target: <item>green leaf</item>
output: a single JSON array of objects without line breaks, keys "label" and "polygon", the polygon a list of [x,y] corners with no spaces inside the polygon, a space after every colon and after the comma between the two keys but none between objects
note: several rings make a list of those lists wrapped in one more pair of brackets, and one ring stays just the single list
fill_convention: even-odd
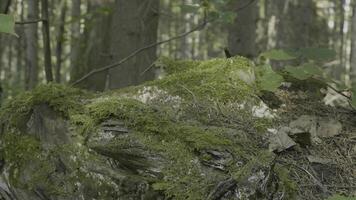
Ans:
[{"label": "green leaf", "polygon": [[297,67],[291,66],[287,66],[285,67],[285,71],[287,72],[293,77],[300,80],[304,80],[309,78],[313,76],[317,76],[322,77],[323,73],[322,69],[321,69],[317,66],[311,63],[307,63]]},{"label": "green leaf", "polygon": [[184,5],[180,5],[182,11],[188,13],[196,13],[200,8],[201,7],[197,4],[182,4]]},{"label": "green leaf", "polygon": [[300,80],[305,80],[312,76],[311,75],[305,71],[300,67],[288,66],[286,66],[284,70],[287,72],[293,77]]},{"label": "green leaf", "polygon": [[311,60],[322,61],[329,61],[335,59],[336,53],[335,51],[330,49],[324,48],[301,48],[299,51],[300,55],[304,57]]},{"label": "green leaf", "polygon": [[261,90],[272,91],[270,92],[275,92],[284,80],[282,76],[275,72],[273,70],[270,65],[263,65],[265,66],[260,66],[258,70],[260,75],[259,76],[259,80],[258,80]]},{"label": "green leaf", "polygon": [[297,56],[294,52],[286,50],[274,49],[267,51],[260,54],[260,57],[262,57],[273,60],[277,60],[281,61],[292,60],[297,58]]},{"label": "green leaf", "polygon": [[6,33],[11,34],[17,36],[17,34],[15,32],[15,28],[14,30],[15,24],[15,22],[13,16],[10,15],[0,14],[0,33],[3,32],[1,33]]},{"label": "green leaf", "polygon": [[316,65],[312,63],[305,63],[307,64],[303,64],[301,67],[305,72],[311,75],[315,75],[322,76],[323,74],[323,70],[319,67]]}]

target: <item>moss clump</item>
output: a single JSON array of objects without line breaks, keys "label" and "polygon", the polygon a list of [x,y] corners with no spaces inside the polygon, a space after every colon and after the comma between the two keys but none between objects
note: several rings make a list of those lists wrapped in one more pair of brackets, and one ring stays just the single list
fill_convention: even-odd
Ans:
[{"label": "moss clump", "polygon": [[[137,139],[152,151],[159,152],[171,161],[165,165],[163,170],[164,180],[158,180],[153,187],[158,190],[163,190],[167,195],[176,199],[204,199],[209,189],[207,185],[215,184],[213,180],[205,173],[199,160],[199,155],[205,150],[214,150],[224,152],[230,152],[242,159],[248,160],[252,158],[256,152],[260,151],[253,143],[236,135],[230,137],[225,128],[206,128],[201,124],[196,122],[192,123],[186,122],[176,121],[168,117],[164,109],[158,109],[154,107],[132,99],[116,97],[101,98],[94,101],[86,106],[89,114],[97,123],[114,118],[122,120],[133,132],[131,136]],[[122,142],[118,141],[110,144],[110,149],[120,149]],[[235,163],[227,163],[228,167],[235,170]],[[265,160],[259,159],[260,163]]]},{"label": "moss clump", "polygon": [[170,74],[183,73],[194,68],[200,64],[201,64],[201,61],[191,60],[174,60],[170,58],[166,57],[160,57],[155,63],[155,64],[157,67],[162,69],[165,73]]},{"label": "moss clump", "polygon": [[253,67],[252,62],[242,57],[235,57],[227,59],[213,59],[208,61],[194,62],[190,62],[186,67],[181,70],[177,70],[183,63],[177,62],[167,61],[166,65],[169,72],[169,75],[163,79],[154,81],[148,85],[158,86],[174,95],[178,95],[188,100],[193,100],[208,99],[223,102],[240,102],[252,100],[255,92],[255,85],[250,85],[240,79],[237,75],[242,70],[246,71]]},{"label": "moss clump", "polygon": [[8,161],[9,163],[13,163],[15,165],[20,166],[24,163],[36,158],[36,156],[40,154],[41,151],[40,142],[33,137],[31,136],[24,136],[16,132],[10,132],[12,133],[5,134],[2,138],[2,148],[4,152],[4,159]]},{"label": "moss clump", "polygon": [[57,111],[64,115],[62,116],[69,117],[70,113],[81,112],[83,107],[80,101],[85,97],[89,98],[89,94],[81,90],[58,84],[52,84],[42,85],[35,88],[33,91],[25,92],[18,96],[14,99],[8,100],[2,108],[0,115],[1,121],[6,122],[15,126],[26,120],[24,120],[30,113],[34,105],[38,105],[43,103],[47,104],[51,107],[56,111]]},{"label": "moss clump", "polygon": [[275,167],[274,171],[275,171],[279,179],[279,183],[280,185],[279,190],[284,193],[286,194],[286,198],[289,199],[294,199],[296,198],[296,194],[297,188],[296,184],[290,177],[288,169],[287,169],[283,166],[277,164]]}]

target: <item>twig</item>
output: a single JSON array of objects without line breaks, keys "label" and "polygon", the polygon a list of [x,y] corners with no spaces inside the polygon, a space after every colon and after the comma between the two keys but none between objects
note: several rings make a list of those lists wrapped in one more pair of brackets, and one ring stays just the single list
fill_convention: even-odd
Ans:
[{"label": "twig", "polygon": [[14,23],[18,25],[31,24],[40,22],[47,21],[45,19],[34,19],[36,20],[22,21],[18,21]]},{"label": "twig", "polygon": [[208,22],[205,17],[203,21],[203,22],[194,28],[186,32],[168,39],[167,40],[163,40],[146,46],[136,50],[126,57],[117,62],[111,64],[91,71],[79,79],[72,83],[72,86],[74,86],[85,80],[91,76],[95,74],[118,66],[124,63],[135,56],[139,53],[147,49],[149,49],[160,45],[166,43],[182,38],[196,31],[200,30],[204,28]]},{"label": "twig", "polygon": [[327,188],[328,187],[326,187],[312,174],[307,170],[304,168],[295,164],[289,162],[283,161],[281,161],[288,165],[290,165],[303,171],[311,177],[316,185],[324,192],[322,193],[327,193],[329,192]]},{"label": "twig", "polygon": [[[352,98],[352,97],[346,95],[340,91],[336,89],[336,88],[329,84],[327,84],[328,87],[337,93],[344,97],[348,99],[349,106],[354,110],[356,110],[356,108],[351,104]],[[352,94],[355,96],[356,96],[356,94]]]},{"label": "twig", "polygon": [[194,93],[186,87],[184,85],[178,84],[178,85],[189,92],[192,96],[195,103],[196,105],[197,103],[198,102],[196,97]]},{"label": "twig", "polygon": [[156,62],[152,62],[152,64],[143,71],[140,75],[141,76],[142,76],[155,65]]}]

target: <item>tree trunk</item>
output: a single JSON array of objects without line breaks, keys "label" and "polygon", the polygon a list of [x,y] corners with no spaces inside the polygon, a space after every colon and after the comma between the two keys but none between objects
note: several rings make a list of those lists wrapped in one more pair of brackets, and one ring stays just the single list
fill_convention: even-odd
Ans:
[{"label": "tree trunk", "polygon": [[355,2],[352,6],[353,15],[352,16],[352,23],[351,28],[352,26],[351,35],[351,54],[350,58],[351,74],[351,80],[353,85],[355,85],[356,83],[356,4]]},{"label": "tree trunk", "polygon": [[50,35],[49,27],[49,23],[48,4],[48,0],[41,0],[41,6],[42,16],[41,14],[43,21],[42,26],[43,42],[44,50],[43,48],[44,58],[44,64],[46,80],[48,82],[52,82],[53,80],[52,66],[51,57]]},{"label": "tree trunk", "polygon": [[[87,45],[82,47],[76,46],[80,44],[73,41],[72,46],[73,50],[76,51],[75,47],[80,49],[79,53],[73,52],[72,57],[72,69],[71,80],[74,81],[79,79],[84,75],[97,68],[100,68],[112,62],[113,55],[111,55],[109,47],[110,47],[110,32],[112,11],[110,10],[114,5],[108,1],[88,1],[88,13],[94,13],[91,17],[86,20],[84,34],[79,43],[84,43]],[[106,71],[95,74],[82,82],[77,86],[90,90],[99,91],[103,91],[105,88],[107,73]],[[79,32],[79,27],[71,27],[75,29],[75,34]],[[75,35],[72,38],[72,39],[77,40]]]},{"label": "tree trunk", "polygon": [[232,2],[230,6],[237,14],[235,21],[232,25],[229,25],[228,34],[229,32],[228,39],[228,44],[230,52],[234,55],[236,54],[250,58],[255,57],[257,54],[256,35],[258,15],[258,8],[257,1],[255,1],[244,9],[235,11],[237,9],[245,5],[247,1],[243,0],[237,0]]},{"label": "tree trunk", "polygon": [[2,2],[0,4],[0,13],[6,14],[8,13],[11,2],[11,0],[2,0]]},{"label": "tree trunk", "polygon": [[71,68],[72,76],[73,74],[76,79],[75,72],[76,71],[78,67],[79,69],[78,63],[79,65],[78,59],[79,61],[80,47],[80,28],[81,22],[80,24],[81,6],[81,0],[72,0],[71,20],[71,43],[70,50],[71,48],[70,57]]},{"label": "tree trunk", "polygon": [[276,48],[296,48],[316,46],[324,46],[328,44],[327,37],[327,24],[323,22],[319,22],[317,18],[315,1],[282,0],[270,0],[270,4],[272,4],[272,12],[270,16],[276,16],[276,27],[277,32],[276,37]]},{"label": "tree trunk", "polygon": [[[32,24],[30,24],[26,25],[25,33],[26,35],[26,49],[27,65],[25,74],[25,88],[27,89],[31,89],[33,88],[37,85],[38,79],[38,27],[37,23]],[[34,20],[39,18],[38,11],[38,0],[28,0],[28,20]]]},{"label": "tree trunk", "polygon": [[63,45],[65,28],[64,25],[65,23],[67,6],[66,1],[65,1],[61,3],[61,7],[60,20],[58,27],[57,36],[56,55],[56,72],[55,79],[56,77],[56,82],[59,83],[61,82],[61,73],[62,57]]},{"label": "tree trunk", "polygon": [[[191,45],[189,41],[190,41],[190,37],[188,36],[181,39],[180,54],[180,59],[186,59],[191,58],[191,50],[190,52]],[[187,12],[185,11],[181,11],[181,23],[183,28],[184,28],[182,32],[186,32],[191,29],[191,23],[193,23],[193,21],[191,21],[192,17],[192,13]],[[190,5],[192,4],[192,0],[184,0],[183,3],[183,5]]]},{"label": "tree trunk", "polygon": [[[111,53],[115,61],[123,59],[136,50],[143,47],[156,42],[157,40],[158,16],[159,4],[159,0],[116,0],[116,2],[111,33]],[[129,61],[118,67],[109,70],[109,88],[119,88],[132,85],[136,85],[144,81],[154,79],[154,74],[153,70],[149,70],[143,74],[140,74],[156,60],[156,48],[153,47],[139,54]]]}]

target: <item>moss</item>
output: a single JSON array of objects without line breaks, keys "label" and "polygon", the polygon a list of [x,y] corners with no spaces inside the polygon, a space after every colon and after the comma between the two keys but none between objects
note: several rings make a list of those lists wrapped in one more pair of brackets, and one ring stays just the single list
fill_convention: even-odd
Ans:
[{"label": "moss", "polygon": [[170,74],[180,73],[185,72],[189,70],[194,68],[201,63],[201,61],[191,60],[176,60],[166,57],[160,57],[155,63],[156,67],[163,69],[165,73]]},{"label": "moss", "polygon": [[70,120],[72,124],[76,129],[76,132],[80,135],[85,137],[89,137],[91,132],[92,132],[96,129],[95,120],[86,114],[82,114],[84,113],[80,114],[76,114],[70,115]]},{"label": "moss", "polygon": [[291,179],[289,175],[289,171],[284,167],[280,165],[277,164],[275,167],[274,171],[275,171],[279,179],[279,182],[280,186],[279,190],[283,190],[281,191],[286,194],[286,198],[289,199],[296,199],[296,195],[297,187],[295,182]]},{"label": "moss", "polygon": [[[253,143],[248,140],[237,137],[237,135],[229,136],[226,129],[222,128],[204,128],[202,124],[195,122],[194,123],[175,121],[167,117],[168,115],[164,113],[165,109],[159,109],[132,99],[113,97],[97,99],[86,106],[91,118],[96,119],[96,123],[100,123],[106,119],[115,118],[122,120],[131,130],[133,135],[150,149],[156,152],[160,152],[171,161],[164,169],[163,172],[165,179],[159,181],[154,184],[154,188],[158,190],[164,190],[167,195],[179,199],[204,199],[208,189],[206,185],[209,181],[211,177],[206,177],[201,169],[197,152],[209,149],[232,152],[242,158],[247,160],[254,156],[257,148]],[[110,149],[121,149],[122,141],[110,145]],[[263,159],[259,157],[257,160],[263,163]],[[121,155],[119,152],[115,154]]]},{"label": "moss", "polygon": [[63,116],[68,117],[71,113],[80,112],[82,111],[82,103],[79,101],[85,97],[88,98],[90,94],[81,90],[58,84],[48,84],[46,85],[41,85],[37,87],[32,91],[23,93],[15,98],[7,101],[4,105],[0,114],[1,121],[9,123],[16,126],[26,118],[30,113],[33,107],[33,106],[45,103],[52,107],[56,111],[60,112]]},{"label": "moss", "polygon": [[[255,86],[247,84],[236,75],[241,70],[250,70],[253,66],[250,60],[240,57],[235,57],[227,59],[213,59],[208,61],[194,62],[187,65],[188,68],[183,70],[168,70],[174,72],[163,79],[151,82],[147,85],[153,85],[158,86],[170,92],[171,94],[180,96],[186,98],[187,100],[208,99],[215,100],[221,102],[240,102],[253,100],[255,90]],[[181,66],[182,65],[178,61],[175,65],[170,62],[168,64],[171,68],[176,69],[176,65]]]},{"label": "moss", "polygon": [[[96,129],[103,122],[108,119],[117,119],[123,122],[130,131],[129,136],[125,139],[113,139],[104,146],[95,146],[95,150],[122,163],[125,158],[124,150],[131,144],[131,139],[142,144],[147,151],[162,155],[167,160],[162,171],[164,178],[160,180],[153,180],[155,189],[164,191],[167,196],[176,199],[205,199],[208,192],[219,180],[213,178],[206,171],[206,167],[202,165],[201,160],[214,160],[213,156],[202,153],[207,150],[215,150],[229,154],[233,160],[226,163],[226,172],[221,176],[225,178],[230,175],[238,180],[252,173],[251,167],[255,165],[266,167],[270,162],[271,156],[258,146],[254,135],[236,133],[225,127],[229,123],[228,118],[241,120],[241,124],[245,123],[252,124],[249,128],[257,132],[263,132],[270,123],[262,119],[253,124],[253,117],[250,112],[230,110],[229,103],[238,103],[255,100],[254,95],[254,84],[250,85],[236,77],[236,71],[249,69],[253,65],[246,59],[237,57],[229,59],[216,59],[208,61],[193,61],[170,63],[166,70],[169,74],[166,78],[148,83],[143,86],[137,86],[132,89],[136,91],[148,85],[153,85],[185,99],[180,109],[186,116],[178,119],[172,109],[166,109],[170,104],[145,104],[130,97],[132,93],[126,89],[103,94],[97,98],[80,90],[54,84],[38,87],[34,91],[26,93],[6,104],[5,109],[1,116],[2,122],[11,121],[10,127],[17,127],[16,123],[31,113],[31,108],[37,104],[46,103],[69,119],[74,128],[76,134],[89,138],[91,133],[100,134]],[[43,178],[42,174],[35,175],[29,184],[35,185],[39,183],[56,186],[68,180],[70,184],[76,181],[81,181],[91,187],[92,183],[85,171],[80,171],[72,173],[70,180],[62,179],[55,183],[47,183]],[[96,162],[92,157],[88,157],[88,151],[72,146],[52,150],[61,155],[75,155],[79,161],[73,161],[72,166],[78,165],[79,169],[85,160]],[[43,172],[53,171],[53,166],[45,163],[51,161],[55,154],[45,154],[37,162],[43,162]],[[133,160],[132,166],[147,165],[141,159],[141,155],[138,151],[137,160]],[[213,116],[215,121],[219,121],[212,127],[210,116]],[[58,191],[65,193],[70,191],[57,186]],[[32,146],[25,146],[26,151],[33,152]],[[20,157],[13,157],[11,162],[15,162]],[[231,116],[226,117],[224,112],[230,112]],[[231,130],[236,131],[241,127],[235,127]],[[30,159],[33,155],[23,154]],[[16,152],[16,149],[8,149],[12,152]],[[239,115],[241,118],[232,118]],[[223,105],[221,111],[219,104]],[[9,137],[15,137],[9,133]],[[205,102],[203,106],[199,103]]]},{"label": "moss", "polygon": [[10,132],[12,133],[5,134],[2,138],[2,148],[4,151],[4,159],[8,162],[13,164],[17,166],[21,166],[22,164],[32,160],[33,159],[34,159],[40,154],[41,150],[40,143],[38,140],[31,136],[24,136],[20,134],[17,132]]},{"label": "moss", "polygon": [[231,171],[232,176],[238,181],[241,182],[243,181],[256,172],[255,170],[265,170],[269,168],[270,167],[273,160],[273,153],[271,153],[265,150],[260,150],[260,152],[256,152],[256,156],[251,157],[251,160],[247,163],[245,164],[243,168],[233,168]]}]

